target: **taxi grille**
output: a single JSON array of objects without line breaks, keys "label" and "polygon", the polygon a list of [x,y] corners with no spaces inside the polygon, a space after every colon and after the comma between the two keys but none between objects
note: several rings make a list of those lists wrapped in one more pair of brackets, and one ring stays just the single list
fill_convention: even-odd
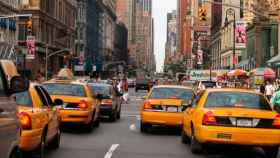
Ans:
[{"label": "taxi grille", "polygon": [[[217,116],[215,118],[218,126],[231,127],[236,127],[243,128],[240,126],[235,125],[237,124],[233,124],[229,117]],[[258,122],[256,126],[248,127],[245,128],[260,128],[275,129],[275,127],[273,125],[273,119],[258,119]],[[234,117],[234,119],[241,119],[252,120],[256,118],[250,118],[238,117]]]}]

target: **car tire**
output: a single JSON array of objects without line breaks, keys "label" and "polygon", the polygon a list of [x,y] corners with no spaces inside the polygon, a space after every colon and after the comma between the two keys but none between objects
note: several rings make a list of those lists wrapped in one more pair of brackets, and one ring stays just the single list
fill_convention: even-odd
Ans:
[{"label": "car tire", "polygon": [[55,136],[50,144],[50,148],[54,149],[58,149],[60,147],[60,143],[61,133],[60,129],[58,129],[56,136]]},{"label": "car tire", "polygon": [[40,145],[36,151],[36,157],[39,158],[44,158],[45,156],[45,145],[46,147],[45,140],[46,140],[45,137],[46,139],[46,134],[42,134],[44,135],[42,136]]},{"label": "car tire", "polygon": [[279,149],[279,146],[274,146],[272,147],[263,147],[263,148],[266,158],[277,158]]},{"label": "car tire", "polygon": [[22,156],[19,150],[18,149],[14,149],[10,155],[9,158],[22,158]]},{"label": "car tire", "polygon": [[186,134],[184,130],[185,129],[182,129],[181,138],[182,143],[187,144],[188,144],[192,141],[190,139]]},{"label": "car tire", "polygon": [[192,153],[197,154],[201,154],[203,151],[203,147],[201,143],[199,143],[195,137],[195,134],[193,130],[192,135],[190,141],[190,148]]},{"label": "car tire", "polygon": [[148,133],[149,131],[150,125],[142,123],[141,122],[140,129],[141,133]]}]

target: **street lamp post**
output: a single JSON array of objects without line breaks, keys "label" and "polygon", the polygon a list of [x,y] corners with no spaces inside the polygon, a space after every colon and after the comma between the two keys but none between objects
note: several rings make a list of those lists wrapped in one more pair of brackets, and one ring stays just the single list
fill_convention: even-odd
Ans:
[{"label": "street lamp post", "polygon": [[49,58],[55,55],[66,52],[70,52],[70,50],[69,49],[65,49],[54,52],[50,54],[49,55],[47,48],[48,50],[48,45],[46,45],[46,49],[45,64],[45,77],[47,81],[48,77],[48,58]]},{"label": "street lamp post", "polygon": [[232,8],[228,8],[226,11],[225,26],[226,27],[228,26],[230,22],[228,20],[228,15],[232,15],[233,17],[233,69],[235,69],[236,59],[236,53],[235,38],[236,22],[236,17],[235,10]]}]

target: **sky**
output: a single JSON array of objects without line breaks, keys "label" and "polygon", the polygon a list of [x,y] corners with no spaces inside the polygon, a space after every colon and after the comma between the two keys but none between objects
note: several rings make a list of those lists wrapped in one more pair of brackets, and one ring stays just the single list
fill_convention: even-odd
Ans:
[{"label": "sky", "polygon": [[165,53],[166,34],[167,28],[167,13],[177,9],[177,0],[153,0],[153,8],[154,28],[154,52],[156,56],[157,68],[157,72],[162,71],[163,69]]}]

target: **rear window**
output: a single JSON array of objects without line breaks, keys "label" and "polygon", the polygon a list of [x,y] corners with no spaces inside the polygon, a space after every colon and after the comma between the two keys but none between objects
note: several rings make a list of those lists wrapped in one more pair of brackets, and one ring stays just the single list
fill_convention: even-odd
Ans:
[{"label": "rear window", "polygon": [[97,94],[108,95],[110,95],[111,94],[110,89],[110,87],[109,86],[105,86],[93,85],[89,85],[93,92]]},{"label": "rear window", "polygon": [[178,88],[154,88],[149,98],[152,99],[177,99],[188,100],[193,98],[193,91],[188,89]]},{"label": "rear window", "polygon": [[51,84],[44,84],[43,86],[47,91],[50,95],[58,95],[71,96],[86,97],[86,95],[85,91],[84,86],[80,85],[70,84],[62,84],[55,83]]},{"label": "rear window", "polygon": [[254,109],[267,110],[272,110],[270,105],[264,96],[256,94],[241,92],[212,92],[210,93],[209,93],[205,106],[206,107],[226,107],[233,108],[231,107],[242,108]]},{"label": "rear window", "polygon": [[28,91],[23,91],[25,92],[17,93],[15,94],[16,98],[16,103],[21,106],[23,106],[32,107],[33,105],[31,97]]}]

